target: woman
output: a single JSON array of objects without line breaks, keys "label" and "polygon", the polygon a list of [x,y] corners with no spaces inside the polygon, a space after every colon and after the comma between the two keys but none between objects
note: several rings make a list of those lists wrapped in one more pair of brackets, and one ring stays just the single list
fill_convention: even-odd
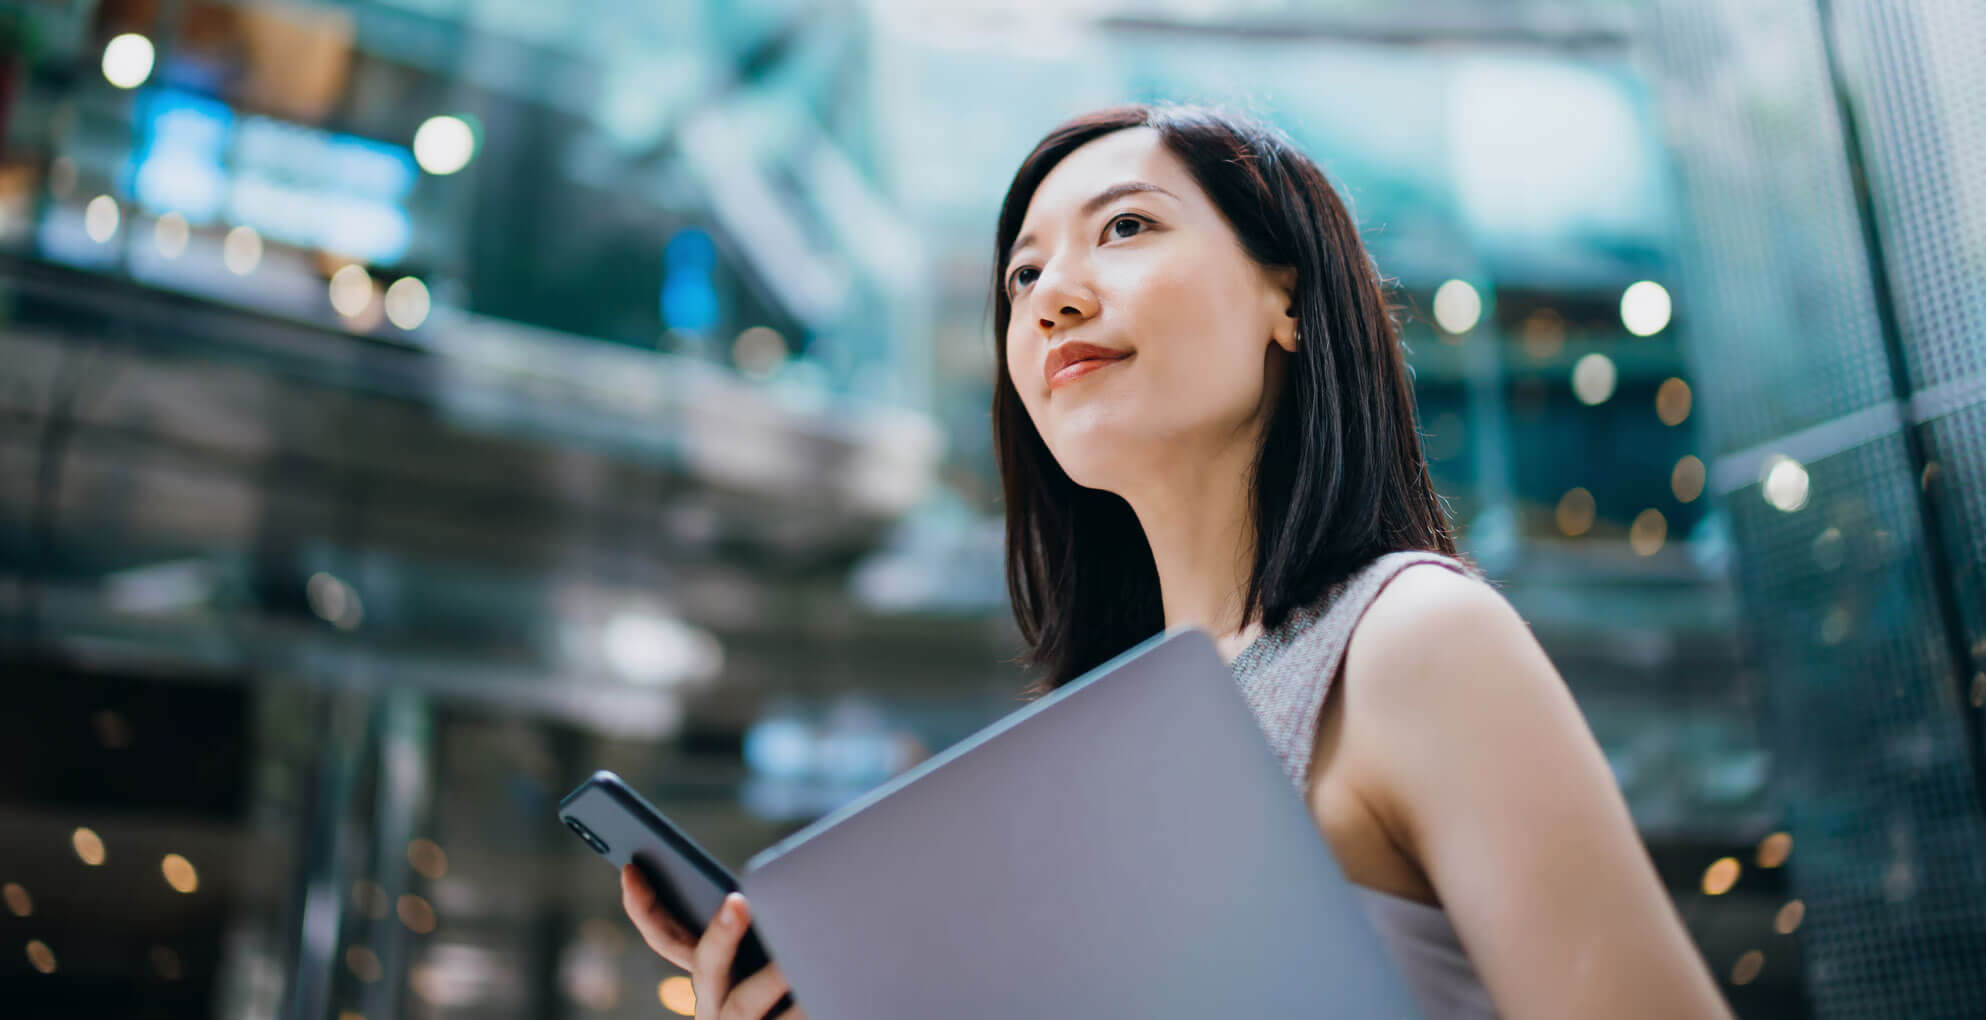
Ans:
[{"label": "woman", "polygon": [[[999,364],[992,416],[1008,515],[1007,579],[1021,631],[1052,689],[1163,628],[1195,624],[1212,634],[1341,866],[1429,1017],[1728,1017],[1728,1012],[1655,874],[1606,763],[1562,680],[1511,605],[1457,554],[1418,441],[1410,383],[1378,276],[1341,201],[1313,163],[1264,127],[1195,108],[1120,107],[1077,118],[1050,132],[1020,167],[999,217],[994,300]],[[624,904],[653,949],[693,973],[700,1017],[757,1018],[786,991],[775,964],[729,989],[724,980],[746,909],[694,943],[661,914],[637,875],[624,875]]]}]

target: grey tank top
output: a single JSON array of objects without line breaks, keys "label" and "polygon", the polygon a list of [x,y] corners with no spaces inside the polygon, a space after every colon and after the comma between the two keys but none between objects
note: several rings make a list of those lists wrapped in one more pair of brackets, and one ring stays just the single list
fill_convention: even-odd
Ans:
[{"label": "grey tank top", "polygon": [[[1431,562],[1480,580],[1483,575],[1457,559],[1432,551],[1401,551],[1380,556],[1313,602],[1292,612],[1283,625],[1260,635],[1229,664],[1236,679],[1291,780],[1307,800],[1306,780],[1323,702],[1341,667],[1354,626],[1385,585],[1409,566]],[[1444,910],[1354,884],[1368,916],[1398,966],[1427,1020],[1495,1018],[1494,1006]]]}]

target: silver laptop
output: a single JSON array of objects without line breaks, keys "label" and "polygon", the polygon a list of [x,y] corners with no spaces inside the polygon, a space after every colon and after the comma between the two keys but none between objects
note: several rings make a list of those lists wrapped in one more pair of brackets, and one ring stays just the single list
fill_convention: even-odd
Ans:
[{"label": "silver laptop", "polygon": [[1142,1018],[1418,1017],[1409,993],[1208,635],[1195,628],[1162,633],[751,858],[741,879],[760,934],[812,1020]]}]

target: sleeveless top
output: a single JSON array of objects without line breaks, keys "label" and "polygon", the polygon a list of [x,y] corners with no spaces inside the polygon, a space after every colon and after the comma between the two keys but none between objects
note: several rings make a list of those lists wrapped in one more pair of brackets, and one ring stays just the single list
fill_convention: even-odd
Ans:
[{"label": "sleeveless top", "polygon": [[[1440,553],[1416,550],[1383,554],[1311,603],[1293,611],[1283,625],[1259,636],[1230,662],[1233,674],[1293,783],[1307,801],[1306,779],[1324,699],[1342,663],[1354,626],[1387,583],[1409,566],[1433,562],[1482,581],[1482,575],[1467,564]],[[1353,884],[1369,918],[1402,973],[1426,1020],[1495,1018],[1495,1009],[1444,909]]]}]

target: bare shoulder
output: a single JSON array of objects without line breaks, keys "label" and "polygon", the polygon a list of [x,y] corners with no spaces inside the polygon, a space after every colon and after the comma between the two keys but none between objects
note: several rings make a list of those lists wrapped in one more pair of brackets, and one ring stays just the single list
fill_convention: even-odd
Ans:
[{"label": "bare shoulder", "polygon": [[1363,671],[1397,675],[1405,667],[1448,659],[1479,657],[1537,645],[1529,626],[1500,591],[1480,578],[1465,575],[1438,564],[1426,563],[1407,567],[1388,582],[1362,616],[1353,633],[1347,651],[1347,671],[1366,666]]},{"label": "bare shoulder", "polygon": [[1566,684],[1512,604],[1489,583],[1436,565],[1416,565],[1399,573],[1372,602],[1354,630],[1345,660],[1345,708],[1360,748],[1357,792],[1428,880],[1503,1016],[1729,1017],[1647,855],[1611,771]]},{"label": "bare shoulder", "polygon": [[1354,628],[1345,657],[1346,712],[1360,724],[1361,792],[1416,851],[1428,817],[1469,783],[1457,782],[1454,773],[1464,770],[1472,784],[1505,776],[1515,783],[1518,759],[1507,752],[1473,761],[1463,748],[1482,753],[1490,748],[1590,747],[1592,739],[1568,687],[1518,611],[1500,591],[1484,580],[1435,564],[1418,564],[1401,571],[1378,594]]}]

